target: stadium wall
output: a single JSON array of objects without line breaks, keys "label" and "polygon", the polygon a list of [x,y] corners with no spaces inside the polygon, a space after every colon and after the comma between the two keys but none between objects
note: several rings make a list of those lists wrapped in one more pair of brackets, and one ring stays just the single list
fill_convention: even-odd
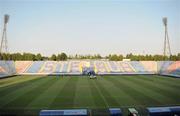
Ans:
[{"label": "stadium wall", "polygon": [[124,74],[156,74],[172,76],[180,77],[180,61],[113,61],[93,60],[71,60],[67,61],[14,61],[0,61],[0,77],[8,76],[17,74],[18,75],[81,75],[82,73],[82,68],[85,67],[93,67],[96,74],[100,75],[104,75],[109,74],[109,75]]}]

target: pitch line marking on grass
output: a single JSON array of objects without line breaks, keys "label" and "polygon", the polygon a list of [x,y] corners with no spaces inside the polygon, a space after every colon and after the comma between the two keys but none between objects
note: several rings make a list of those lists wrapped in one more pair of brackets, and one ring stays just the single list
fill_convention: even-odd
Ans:
[{"label": "pitch line marking on grass", "polygon": [[100,95],[102,98],[105,104],[105,105],[109,107],[108,103],[106,102],[105,98],[95,83],[96,82],[93,82],[96,88],[100,94]]}]

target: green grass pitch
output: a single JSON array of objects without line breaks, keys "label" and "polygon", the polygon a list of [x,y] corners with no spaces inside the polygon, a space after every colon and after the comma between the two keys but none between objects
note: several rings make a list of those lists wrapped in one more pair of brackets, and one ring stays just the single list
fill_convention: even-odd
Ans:
[{"label": "green grass pitch", "polygon": [[180,79],[161,76],[155,75],[133,75],[129,76],[125,75],[120,76],[98,76],[97,79],[90,79],[85,76],[48,76],[17,76],[8,78],[0,79],[0,112],[21,112],[28,113],[33,112],[38,113],[40,109],[62,109],[83,108],[98,109],[102,109],[110,107],[118,107],[124,109],[125,113],[127,107],[135,107],[138,109],[142,109],[149,106],[165,106],[180,105]]}]

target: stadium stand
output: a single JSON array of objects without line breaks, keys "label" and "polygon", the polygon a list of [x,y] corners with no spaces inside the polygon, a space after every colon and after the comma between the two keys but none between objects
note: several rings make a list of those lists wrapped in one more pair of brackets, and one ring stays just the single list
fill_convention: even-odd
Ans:
[{"label": "stadium stand", "polygon": [[119,62],[119,66],[121,66],[123,71],[123,73],[127,73],[132,74],[136,71],[135,70],[130,63],[131,62],[121,61]]},{"label": "stadium stand", "polygon": [[172,76],[180,77],[180,61],[157,61],[159,62],[153,61],[112,61],[92,60],[71,60],[69,61],[15,61],[17,62],[11,61],[0,61],[0,77],[16,74],[20,75],[27,74],[37,74],[52,75],[56,74],[71,75],[78,75],[83,74],[83,68],[93,68],[94,72],[99,75],[103,74],[156,74]]},{"label": "stadium stand", "polygon": [[16,74],[16,72],[15,65],[13,61],[0,61],[0,77],[4,77],[9,76]]},{"label": "stadium stand", "polygon": [[175,61],[177,62],[173,62],[168,68],[167,66],[167,71],[165,72],[176,75],[180,75],[180,61]]},{"label": "stadium stand", "polygon": [[143,66],[142,66],[141,62],[136,61],[132,61],[130,62],[132,66],[135,70],[136,72],[141,73],[146,73],[147,72]]},{"label": "stadium stand", "polygon": [[180,75],[180,68],[177,69],[169,73],[172,75],[176,75],[176,76]]},{"label": "stadium stand", "polygon": [[27,73],[34,74],[34,73],[38,74],[39,70],[40,70],[44,63],[44,61],[34,61],[33,64],[28,68],[30,69],[27,69],[25,73]]},{"label": "stadium stand", "polygon": [[80,61],[70,61],[70,67],[71,67],[69,72],[74,73],[79,73],[80,74],[81,73],[80,66]]},{"label": "stadium stand", "polygon": [[170,61],[161,61],[157,63],[159,63],[158,67],[159,65],[159,71],[158,72],[160,73],[158,74],[171,76],[180,77],[180,61],[174,61],[176,62]]},{"label": "stadium stand", "polygon": [[107,66],[106,62],[102,61],[94,61],[94,65],[96,70],[95,72],[100,74],[104,74],[109,72],[109,70]]},{"label": "stadium stand", "polygon": [[64,61],[61,62],[60,62],[62,66],[60,70],[60,72],[64,73],[68,73],[70,68],[69,62],[65,62],[67,61],[63,62]]},{"label": "stadium stand", "polygon": [[46,74],[51,74],[55,71],[57,64],[57,62],[55,61],[48,61],[44,62],[39,71],[39,73]]},{"label": "stadium stand", "polygon": [[149,73],[153,74],[157,74],[157,62],[155,61],[140,61],[143,66]]},{"label": "stadium stand", "polygon": [[81,61],[79,65],[80,71],[81,72],[83,72],[83,68],[95,67],[93,65],[92,67],[90,60],[89,62],[87,61]]},{"label": "stadium stand", "polygon": [[108,63],[107,61],[107,64],[110,70],[110,73],[115,73],[122,72],[120,68],[118,67],[117,62],[113,61],[109,61]]},{"label": "stadium stand", "polygon": [[158,65],[157,69],[158,67],[158,72],[162,73],[166,71],[168,66],[169,66],[174,62],[172,61],[158,61]]},{"label": "stadium stand", "polygon": [[33,62],[34,61],[16,61],[15,64],[16,71],[19,75],[20,74],[26,71],[30,66]]},{"label": "stadium stand", "polygon": [[56,67],[53,73],[58,74],[60,71],[63,65],[62,63],[58,62],[56,63]]}]

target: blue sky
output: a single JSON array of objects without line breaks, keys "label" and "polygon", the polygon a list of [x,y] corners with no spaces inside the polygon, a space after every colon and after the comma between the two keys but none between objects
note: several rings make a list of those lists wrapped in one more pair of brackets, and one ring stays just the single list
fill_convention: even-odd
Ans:
[{"label": "blue sky", "polygon": [[[3,21],[3,14],[10,14],[10,19],[7,32],[8,36],[9,52],[24,52],[41,53],[44,55],[50,55],[54,53],[56,54],[62,52],[69,54],[98,54],[104,55],[116,53],[117,54],[125,54],[129,53],[140,54],[162,54],[163,50],[164,30],[162,19],[164,16],[168,17],[168,27],[171,47],[173,54],[180,52],[180,0],[115,0],[117,1],[109,0],[35,0],[0,0],[0,30],[2,33]],[[1,32],[0,36],[2,36]]]}]

